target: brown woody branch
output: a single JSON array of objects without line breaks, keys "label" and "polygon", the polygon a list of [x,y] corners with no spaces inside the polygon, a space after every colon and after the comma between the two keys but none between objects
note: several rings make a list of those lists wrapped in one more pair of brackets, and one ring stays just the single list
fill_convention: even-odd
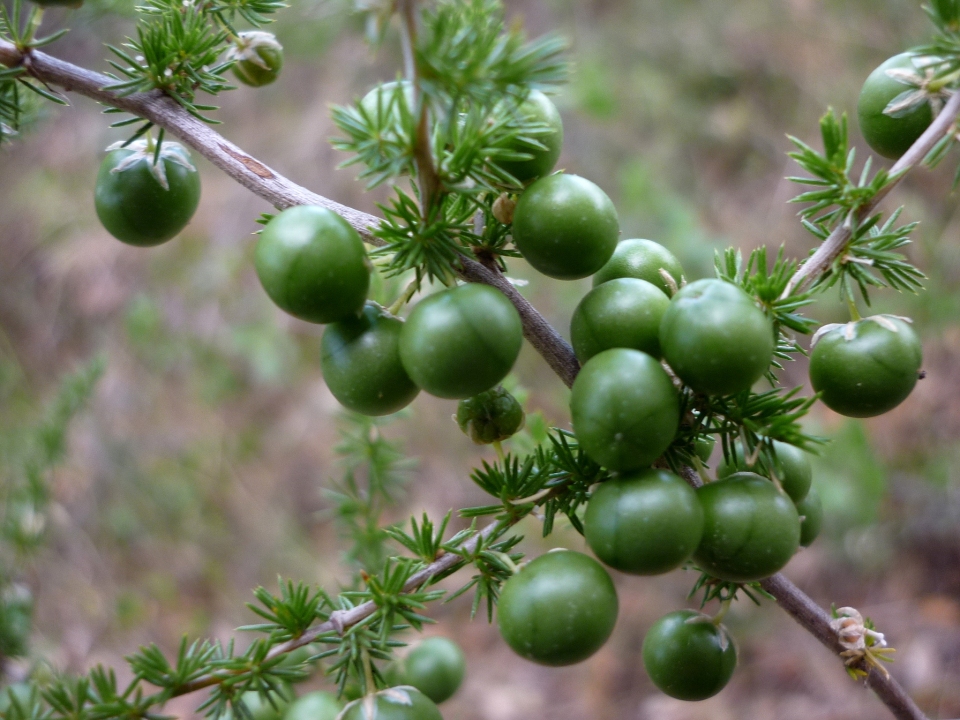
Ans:
[{"label": "brown woody branch", "polygon": [[[379,218],[328,199],[299,186],[236,146],[206,124],[185,112],[177,103],[159,91],[122,97],[105,88],[114,82],[110,77],[60,60],[41,52],[33,51],[26,57],[10,43],[0,39],[0,64],[10,67],[23,66],[30,75],[44,83],[74,92],[148,120],[175,136],[243,186],[280,209],[300,205],[313,205],[327,208],[342,215],[369,244],[382,245],[382,241],[371,233],[380,222]],[[571,385],[580,367],[568,344],[502,274],[464,256],[461,262],[460,275],[467,281],[485,283],[498,288],[515,304],[523,322],[525,336],[567,385]]]},{"label": "brown woody branch", "polygon": [[[342,215],[370,243],[381,244],[371,231],[379,222],[378,218],[337,203],[300,187],[228,141],[207,125],[191,116],[172,100],[158,92],[120,97],[105,88],[113,81],[109,77],[72,65],[35,50],[26,57],[8,42],[0,40],[0,63],[9,67],[23,66],[28,74],[45,84],[58,86],[146,119],[177,137],[252,192],[280,208],[306,204],[326,207]],[[523,322],[524,334],[566,385],[571,386],[580,368],[572,349],[502,274],[468,258],[462,258],[460,274],[467,281],[489,284],[503,291],[517,308]],[[841,649],[826,612],[785,577],[779,574],[763,581],[762,585],[795,620],[835,654]],[[898,720],[928,720],[894,679],[871,669],[866,682]],[[301,637],[274,648],[270,653],[274,656],[312,642],[319,636],[350,627],[376,611],[376,605],[368,602],[313,628]],[[449,570],[462,560],[458,555],[447,553],[412,578],[406,589],[412,590],[422,586],[430,578]],[[936,132],[944,133],[949,124],[944,118],[960,111],[959,93],[951,99],[939,118],[917,144],[927,144]],[[221,678],[209,676],[190,685],[185,692],[215,685]],[[481,537],[489,537],[496,529],[493,523],[464,545],[467,550],[474,548]],[[814,262],[821,263],[815,254],[804,267]],[[921,159],[929,149],[917,152]],[[811,268],[798,282],[813,273]]]}]

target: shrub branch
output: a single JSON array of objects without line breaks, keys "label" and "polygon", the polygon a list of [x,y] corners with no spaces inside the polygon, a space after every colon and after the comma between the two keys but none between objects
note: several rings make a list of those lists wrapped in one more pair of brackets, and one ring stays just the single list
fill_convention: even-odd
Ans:
[{"label": "shrub branch", "polygon": [[[136,94],[123,97],[104,89],[114,81],[107,76],[67,63],[35,50],[24,56],[13,44],[0,39],[0,64],[10,67],[23,67],[26,73],[45,84],[76,93],[143,118],[173,134],[243,186],[280,209],[303,204],[322,206],[341,214],[369,244],[382,244],[370,232],[380,222],[378,218],[322,197],[290,181],[221,136],[160,92]],[[571,386],[580,367],[570,346],[500,272],[490,269],[467,257],[461,258],[459,273],[464,280],[491,285],[501,290],[520,311],[525,336],[567,386]],[[838,657],[841,649],[826,612],[782,574],[776,574],[760,583],[785,611]],[[893,168],[903,175],[918,164],[952,126],[960,112],[960,92],[954,95],[933,124]],[[898,720],[924,720],[928,719],[892,676],[886,676],[870,668],[865,682]],[[271,658],[307,644],[319,637],[344,630],[374,613],[377,608],[371,601],[336,615],[295,639],[272,648]],[[788,293],[814,278],[836,258],[850,237],[841,225],[793,276]],[[449,552],[410,578],[404,589],[409,592],[463,562],[460,556]],[[216,685],[222,678],[210,674],[187,684],[178,695]],[[496,532],[500,523],[492,523],[468,540],[464,547],[468,549]],[[696,473],[684,473],[687,481],[696,480]],[[875,206],[886,193],[875,198]]]},{"label": "shrub branch", "polygon": [[869,217],[879,204],[907,174],[912,169],[922,162],[946,134],[957,131],[954,126],[960,113],[960,91],[952,96],[938,116],[922,135],[894,165],[889,172],[891,179],[873,198],[870,202],[862,207],[857,214],[856,223],[848,221],[839,224],[830,235],[800,267],[792,277],[783,294],[784,298],[800,290],[808,283],[823,274],[844,251],[851,238],[853,228],[862,220]]}]

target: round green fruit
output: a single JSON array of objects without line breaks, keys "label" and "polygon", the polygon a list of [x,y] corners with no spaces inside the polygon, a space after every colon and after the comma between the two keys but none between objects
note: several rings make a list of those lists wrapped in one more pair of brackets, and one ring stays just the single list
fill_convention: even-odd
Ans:
[{"label": "round green fruit", "polygon": [[246,31],[239,34],[235,43],[227,53],[226,59],[234,62],[232,69],[234,74],[241,83],[254,87],[260,87],[274,82],[278,77],[282,69],[284,60],[282,46],[272,33],[260,31]]},{"label": "round green fruit", "polygon": [[823,510],[821,498],[815,488],[811,488],[806,497],[802,501],[795,503],[801,522],[800,546],[809,547],[821,533],[823,520]]},{"label": "round green fruit", "polygon": [[476,395],[489,389],[501,381],[511,370],[522,345],[522,324],[516,309],[503,293],[493,287],[471,283],[445,290],[425,298],[414,307],[400,335],[400,355],[404,368],[416,384],[427,392],[438,397],[460,399]]},{"label": "round green fruit", "polygon": [[656,358],[660,358],[659,330],[661,319],[670,302],[666,295],[657,287],[646,281],[630,278],[620,278],[606,282],[587,293],[576,308],[571,320],[571,341],[578,360],[583,363],[602,351],[613,348],[630,348],[644,352]]},{"label": "round green fruit", "polygon": [[874,151],[885,157],[895,159],[904,154],[932,123],[933,115],[929,102],[924,102],[918,106],[905,112],[897,118],[884,112],[892,101],[902,94],[918,89],[917,85],[908,84],[889,74],[906,72],[924,78],[924,71],[916,67],[917,56],[910,53],[902,53],[887,60],[872,72],[865,81],[858,100],[858,116],[860,128],[865,140]]},{"label": "round green fruit", "polygon": [[373,695],[362,697],[349,703],[337,720],[443,720],[440,712],[435,703],[413,686],[399,686],[379,691]]},{"label": "round green fruit", "polygon": [[[773,465],[773,472],[783,489],[794,502],[800,502],[807,494],[812,484],[812,467],[808,453],[795,446],[778,441],[772,441],[775,457]],[[738,472],[747,471],[767,475],[756,467],[748,466],[741,446],[736,444],[732,447],[737,457],[723,460],[717,467],[717,478],[722,479]]]},{"label": "round green fruit", "polygon": [[812,482],[812,467],[808,453],[796,446],[774,440],[773,446],[776,458],[774,465],[774,471],[783,489],[795,503],[802,501],[807,495],[810,490]]},{"label": "round green fruit", "polygon": [[873,316],[843,325],[826,326],[817,333],[810,356],[809,374],[812,386],[827,406],[841,415],[860,418],[872,417],[892,410],[908,397],[917,382],[922,361],[922,349],[920,341],[908,322],[894,316]]},{"label": "round green fruit", "polygon": [[107,231],[116,238],[127,244],[140,247],[152,247],[170,240],[184,229],[193,216],[199,204],[201,188],[199,175],[186,150],[177,143],[163,142],[158,162],[154,164],[155,148],[145,140],[138,140],[124,148],[118,143],[111,146],[99,169],[95,191],[95,206],[98,217]]},{"label": "round green fruit", "polygon": [[562,550],[546,553],[526,564],[503,585],[497,609],[499,631],[511,648],[524,658],[546,666],[565,666],[583,661],[599,650],[612,633],[618,613],[618,599],[611,578],[601,565],[591,558],[578,552]]},{"label": "round green fruit", "polygon": [[260,281],[271,300],[280,308],[297,318],[314,323],[330,323],[361,314],[370,282],[371,266],[359,234],[339,215],[324,208],[313,206],[298,206],[284,210],[272,219],[262,231],[256,247],[255,266]]},{"label": "round green fruit", "polygon": [[563,143],[563,125],[560,115],[552,101],[543,93],[534,89],[519,107],[516,113],[527,123],[538,123],[546,126],[545,131],[532,136],[540,146],[520,140],[515,141],[509,149],[514,152],[523,153],[531,157],[523,160],[506,160],[499,163],[501,168],[523,183],[545,176],[552,170],[559,158]]},{"label": "round green fruit", "polygon": [[662,617],[652,626],[644,638],[642,656],[645,669],[656,686],[667,695],[680,700],[693,701],[704,700],[720,692],[728,682],[737,664],[736,648],[725,627],[713,623],[709,616],[690,610],[681,610]]},{"label": "round green fruit", "polygon": [[342,709],[340,703],[332,693],[321,691],[313,691],[302,696],[290,704],[283,716],[283,720],[336,720]]},{"label": "round green fruit", "polygon": [[644,472],[603,483],[591,495],[584,518],[585,537],[590,547],[602,562],[622,572],[641,575],[654,575],[668,572],[682,565],[692,554],[700,542],[703,530],[704,516],[696,492],[681,478],[665,470],[648,470]]},{"label": "round green fruit", "polygon": [[508,439],[523,427],[525,419],[523,408],[517,400],[502,387],[498,386],[490,390],[459,402],[455,419],[462,432],[466,434],[477,444],[490,444]]},{"label": "round green fruit", "polygon": [[747,390],[769,369],[774,349],[774,334],[772,322],[745,292],[737,286],[719,279],[703,279],[687,285],[674,296],[663,317],[660,329],[660,345],[666,361],[682,381],[698,393],[725,395]]},{"label": "round green fruit", "polygon": [[[653,241],[644,239],[626,239],[619,242],[611,258],[593,277],[594,286],[619,278],[632,278],[644,280],[653,284],[670,297],[683,282],[683,273],[681,265],[675,256],[663,246]],[[673,281],[672,285],[663,277],[663,272],[667,273]]]},{"label": "round green fruit", "polygon": [[598,271],[609,260],[615,249],[619,233],[619,223],[616,210],[611,200],[597,185],[579,176],[560,173],[542,178],[531,185],[521,196],[514,211],[512,233],[515,244],[524,257],[536,270],[552,278],[570,280],[586,277]]},{"label": "round green fruit", "polygon": [[403,658],[388,670],[388,678],[400,685],[409,685],[415,687],[435,703],[439,704],[453,696],[462,684],[466,668],[465,656],[459,646],[453,641],[444,637],[432,637],[424,640],[417,645]]},{"label": "round green fruit", "polygon": [[376,416],[391,414],[408,405],[419,394],[419,389],[410,378],[401,363],[399,345],[403,322],[375,303],[367,303],[359,317],[351,317],[330,325],[324,332],[321,342],[321,369],[328,387],[336,399],[346,408],[365,415]]},{"label": "round green fruit", "polygon": [[712,576],[732,582],[752,582],[774,574],[787,564],[799,547],[800,535],[800,520],[794,503],[768,480],[758,475],[744,472],[732,475],[724,479],[707,484],[696,490],[704,512],[704,526],[703,537],[692,557],[699,567]]},{"label": "round green fruit", "polygon": [[678,429],[680,410],[678,394],[666,372],[652,356],[635,350],[611,349],[594,356],[583,366],[574,383],[570,403],[573,428],[581,447],[595,461],[613,471],[639,470],[650,466],[670,445]]}]

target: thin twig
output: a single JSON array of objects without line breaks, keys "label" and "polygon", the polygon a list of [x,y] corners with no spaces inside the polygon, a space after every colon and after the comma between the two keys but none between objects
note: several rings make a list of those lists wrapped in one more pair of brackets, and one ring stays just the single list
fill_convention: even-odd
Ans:
[{"label": "thin twig", "polygon": [[[360,234],[366,242],[380,247],[384,243],[371,231],[382,222],[379,218],[320,196],[292,182],[242,150],[207,125],[190,115],[171,99],[159,92],[121,96],[103,88],[115,81],[109,77],[54,58],[42,52],[31,51],[28,72],[33,77],[146,119],[158,126],[164,128],[243,186],[279,209],[300,205],[313,205],[327,208],[343,216]],[[522,318],[525,336],[569,387],[580,367],[569,345],[499,271],[490,270],[471,258],[462,257],[460,275],[467,281],[487,284],[498,288],[512,301]],[[15,68],[23,63],[24,57],[12,44],[0,39],[0,64]]]},{"label": "thin twig", "polygon": [[327,208],[343,216],[367,240],[372,238],[370,227],[379,224],[379,219],[316,194],[292,182],[250,155],[215,131],[208,125],[192,116],[173,100],[159,91],[140,93],[122,97],[104,88],[117,81],[107,76],[79,67],[35,50],[30,52],[29,61],[10,43],[0,39],[0,64],[12,67],[23,65],[29,75],[41,81],[79,94],[146,119],[173,134],[240,184],[280,209],[298,205],[316,205]]},{"label": "thin twig", "polygon": [[[313,627],[299,637],[272,647],[266,658],[271,659],[314,642],[319,638],[334,633],[341,635],[348,629],[376,612],[379,607],[372,601],[368,601],[347,611],[335,611],[329,620]],[[453,569],[457,564],[465,562],[463,557],[456,553],[445,553],[434,562],[413,575],[404,586],[404,592],[412,592],[424,586],[430,579]],[[215,685],[227,677],[222,674],[211,674],[197,679],[181,687],[176,695],[182,695]],[[468,554],[474,551],[479,543],[494,534],[501,525],[494,521],[467,540],[462,546],[464,552]]]},{"label": "thin twig", "polygon": [[[934,121],[923,134],[894,165],[890,170],[890,175],[895,178],[878,192],[870,202],[859,210],[856,218],[858,222],[868,217],[885,197],[899,184],[909,171],[922,162],[933,147],[947,134],[954,131],[954,124],[960,114],[960,92],[954,94]],[[822,275],[844,251],[851,237],[854,225],[849,218],[834,229],[827,239],[817,248],[816,252],[805,261],[791,278],[782,296],[784,298],[802,289],[804,285]]]},{"label": "thin twig", "polygon": [[[32,50],[29,64],[12,44],[0,39],[0,64],[12,67],[24,64],[30,76],[142,117],[169,131],[255,194],[282,208],[304,204],[318,205],[339,212],[369,243],[382,244],[370,231],[381,221],[374,217],[317,195],[291,182],[225,139],[211,128],[191,116],[171,100],[158,92],[121,97],[103,88],[113,81],[107,76],[84,69]],[[465,280],[489,284],[501,290],[516,306],[523,322],[524,334],[566,385],[571,386],[580,367],[570,346],[516,290],[505,276],[468,258],[462,258],[460,274]],[[763,586],[796,621],[836,654],[840,651],[837,640],[829,627],[829,615],[781,574],[763,580]],[[871,671],[867,683],[898,720],[927,720],[894,678]],[[347,628],[376,611],[375,603],[368,602],[313,628],[302,636],[271,649],[271,658],[310,643],[320,636]],[[452,553],[443,556],[413,577],[404,588],[409,591],[421,587],[429,578],[453,568],[462,558]],[[960,96],[958,92],[918,144],[924,143],[948,112],[956,114],[960,109]],[[183,693],[215,685],[221,678],[210,675],[184,687]],[[467,550],[475,548],[477,542],[495,532],[498,523],[492,523],[464,545]]]}]

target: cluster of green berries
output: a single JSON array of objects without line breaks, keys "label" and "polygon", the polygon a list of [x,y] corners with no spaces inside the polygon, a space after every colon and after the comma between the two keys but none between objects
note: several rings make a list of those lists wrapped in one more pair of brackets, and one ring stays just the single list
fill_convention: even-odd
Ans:
[{"label": "cluster of green berries", "polygon": [[[520,111],[551,129],[532,146],[519,140],[513,150],[526,158],[503,164],[525,187],[508,198],[501,220],[510,225],[514,245],[534,269],[554,279],[571,280],[593,276],[593,286],[574,311],[570,327],[573,349],[582,365],[570,398],[572,425],[581,450],[616,477],[595,489],[584,514],[585,537],[592,551],[605,565],[629,574],[658,575],[692,562],[713,577],[731,583],[756,582],[781,570],[800,547],[811,544],[819,531],[822,511],[804,451],[778,442],[766,441],[748,455],[740,447],[717,469],[717,479],[695,490],[673,473],[651,467],[676,440],[681,424],[681,385],[700,396],[726,396],[748,391],[770,370],[777,338],[772,320],[741,287],[717,278],[686,283],[679,261],[658,243],[639,239],[621,240],[617,210],[603,190],[586,178],[553,170],[562,146],[563,130],[558,111],[544,94],[533,91]],[[296,318],[326,325],[319,359],[328,389],[346,408],[369,415],[392,414],[409,404],[420,392],[460,401],[456,421],[477,443],[499,442],[523,426],[523,408],[498,385],[512,369],[520,350],[524,331],[517,310],[503,292],[489,286],[463,283],[420,299],[404,321],[368,298],[373,268],[361,237],[342,217],[324,208],[305,206],[286,209],[267,223],[256,246],[255,267],[262,286],[276,305]],[[545,665],[568,665],[589,657],[604,644],[614,629],[618,607],[613,581],[600,563],[581,553],[561,550],[533,559],[504,584],[498,607],[498,625],[507,643],[522,656]],[[867,417],[890,411],[911,394],[922,360],[919,340],[906,319],[882,315],[820,329],[811,351],[810,382],[828,407],[850,417]],[[167,142],[160,151],[143,141],[110,151],[97,182],[97,211],[110,233],[134,245],[155,245],[175,235],[189,220],[199,201],[199,179],[183,148]],[[675,698],[702,699],[722,690],[736,665],[736,649],[724,626],[699,613],[683,610],[664,617],[650,629],[643,647],[644,664],[656,685]],[[924,77],[915,57],[901,54],[882,65],[868,80],[860,100],[860,124],[871,147],[890,157],[902,153],[932,121],[928,102],[889,113],[890,102],[902,94],[904,78]],[[436,697],[412,680],[401,681],[374,697],[381,718],[434,718]],[[250,33],[235,53],[237,77],[256,86],[271,81],[283,60],[278,48]],[[386,93],[407,97],[389,84],[379,86],[360,102],[368,112],[381,112]],[[714,438],[703,436],[697,444],[705,462]],[[341,718],[362,717],[349,706]]]},{"label": "cluster of green berries", "polygon": [[[739,454],[717,467],[717,479],[695,490],[676,474],[660,469],[627,472],[598,486],[592,494],[583,517],[586,542],[597,558],[609,567],[631,575],[659,575],[693,562],[707,574],[730,583],[754,582],[774,574],[787,564],[799,547],[811,544],[819,532],[823,513],[818,495],[811,487],[811,467],[806,453],[791,446],[775,443],[766,462]],[[498,623],[503,638],[521,656],[544,665],[567,665],[584,660],[604,645],[614,629],[618,608],[617,593],[607,570],[590,556],[570,551],[554,551],[530,561],[504,584],[498,605]],[[701,613],[685,610],[666,615],[649,630],[643,644],[643,663],[651,679],[663,692],[682,700],[702,700],[722,690],[736,666],[736,648],[724,626]]]}]

